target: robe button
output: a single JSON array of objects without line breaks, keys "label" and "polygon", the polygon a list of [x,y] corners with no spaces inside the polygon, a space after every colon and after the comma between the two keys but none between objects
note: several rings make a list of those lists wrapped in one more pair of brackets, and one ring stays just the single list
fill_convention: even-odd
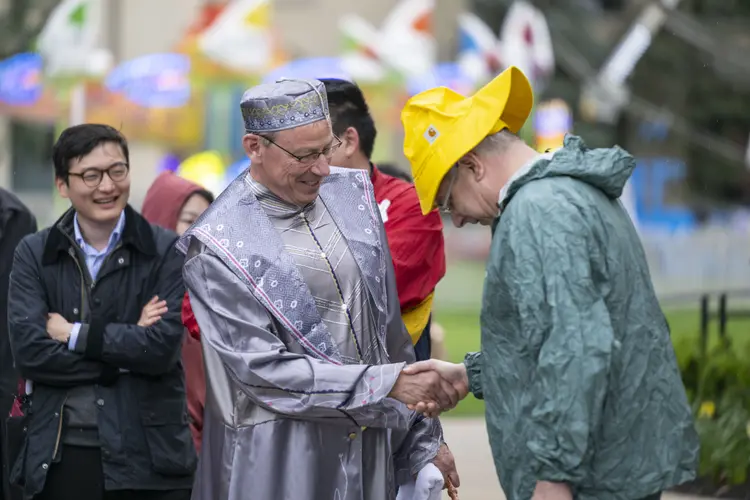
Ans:
[{"label": "robe button", "polygon": [[352,440],[356,439],[357,435],[355,432],[353,432],[349,434],[349,439]]}]

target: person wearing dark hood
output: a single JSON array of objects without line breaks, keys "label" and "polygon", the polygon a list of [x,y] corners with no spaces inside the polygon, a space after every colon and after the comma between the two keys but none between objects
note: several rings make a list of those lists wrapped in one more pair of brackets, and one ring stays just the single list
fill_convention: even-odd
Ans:
[{"label": "person wearing dark hood", "polygon": [[37,223],[35,217],[27,207],[12,193],[0,187],[0,372],[0,499],[5,500],[15,498],[16,494],[11,494],[11,488],[8,480],[9,466],[7,459],[8,455],[8,437],[6,433],[5,419],[9,414],[18,387],[19,375],[15,368],[10,347],[7,323],[8,285],[14,251],[21,239],[27,235],[37,231]]},{"label": "person wearing dark hood", "polygon": [[[177,232],[181,236],[209,206],[214,200],[213,194],[200,186],[171,172],[165,172],[159,175],[147,192],[141,212],[144,218],[151,223]],[[182,319],[189,333],[185,338],[182,350],[182,356],[186,380],[186,388],[191,431],[196,449],[200,454],[204,406],[206,389],[205,374],[198,327],[186,291],[182,307]]]},{"label": "person wearing dark hood", "polygon": [[657,500],[663,491],[695,478],[700,446],[666,322],[652,284],[646,259],[637,231],[619,199],[637,162],[622,148],[589,149],[578,136],[566,136],[562,149],[541,155],[516,135],[527,120],[533,105],[532,89],[523,72],[512,66],[469,98],[445,88],[435,88],[414,96],[401,112],[405,130],[404,151],[410,161],[424,214],[437,207],[449,212],[456,227],[475,222],[492,228],[492,247],[488,258],[481,315],[481,352],[469,354],[461,365],[432,360],[405,368],[407,374],[433,370],[462,390],[486,401],[486,423],[496,469],[507,500]]}]

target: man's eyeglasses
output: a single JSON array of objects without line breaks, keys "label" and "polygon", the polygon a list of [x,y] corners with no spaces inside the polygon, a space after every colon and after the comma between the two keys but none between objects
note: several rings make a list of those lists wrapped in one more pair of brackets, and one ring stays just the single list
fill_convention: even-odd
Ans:
[{"label": "man's eyeglasses", "polygon": [[125,163],[116,163],[105,169],[89,168],[80,173],[68,173],[68,176],[72,176],[81,178],[85,185],[91,188],[95,188],[100,185],[105,173],[106,173],[114,183],[121,182],[127,178],[129,171],[129,165]]},{"label": "man's eyeglasses", "polygon": [[301,156],[296,155],[278,144],[271,139],[265,136],[261,136],[267,141],[283,151],[302,165],[307,166],[312,166],[322,154],[330,163],[330,161],[335,153],[342,144],[342,142],[338,137],[334,136],[332,144],[331,144],[322,150]]},{"label": "man's eyeglasses", "polygon": [[437,207],[440,212],[446,214],[451,214],[450,202],[451,194],[454,183],[457,176],[457,167],[454,166],[449,173],[451,176],[448,186],[443,197],[442,202],[437,203]]}]

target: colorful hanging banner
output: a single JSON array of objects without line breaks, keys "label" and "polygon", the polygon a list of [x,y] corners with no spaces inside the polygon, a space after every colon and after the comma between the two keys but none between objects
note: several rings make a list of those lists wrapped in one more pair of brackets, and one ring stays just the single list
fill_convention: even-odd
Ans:
[{"label": "colorful hanging banner", "polygon": [[162,53],[146,55],[123,63],[114,69],[107,77],[105,81],[105,87],[112,92],[121,93],[130,101],[145,108],[178,108],[187,104],[190,100],[191,90],[189,78],[190,68],[190,60],[186,55],[174,53]]},{"label": "colorful hanging banner", "polygon": [[36,53],[20,53],[0,62],[0,101],[15,106],[29,106],[38,102],[42,95],[43,89],[41,77],[43,65],[42,57]]}]

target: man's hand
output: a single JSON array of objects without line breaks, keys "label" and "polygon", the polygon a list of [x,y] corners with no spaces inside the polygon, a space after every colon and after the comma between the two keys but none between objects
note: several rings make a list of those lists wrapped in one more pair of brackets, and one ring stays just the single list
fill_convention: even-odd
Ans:
[{"label": "man's hand", "polygon": [[432,371],[426,371],[408,374],[405,368],[401,373],[388,396],[406,404],[411,408],[418,404],[423,404],[425,409],[423,413],[438,414],[443,409],[453,408],[459,400],[459,394],[451,384],[444,380],[436,373]]},{"label": "man's hand", "polygon": [[67,343],[70,337],[73,325],[66,320],[59,313],[49,313],[46,328],[47,332],[51,338],[62,343]]},{"label": "man's hand", "polygon": [[433,464],[440,470],[444,477],[445,481],[445,485],[444,489],[448,487],[448,480],[456,487],[460,487],[460,480],[458,475],[454,458],[451,452],[445,443],[442,443],[434,460],[433,459]]},{"label": "man's hand", "polygon": [[438,416],[441,411],[445,411],[453,408],[459,401],[467,396],[469,391],[469,383],[465,365],[463,364],[455,364],[433,359],[425,361],[419,362],[407,366],[402,373],[415,376],[419,374],[429,373],[433,373],[438,375],[442,382],[441,387],[450,386],[458,396],[458,400],[449,407],[442,406],[438,409],[429,399],[416,402],[417,403],[408,402],[409,408],[432,418]]},{"label": "man's hand", "polygon": [[168,310],[166,301],[162,300],[160,301],[158,296],[154,296],[144,307],[137,325],[141,327],[150,327],[161,319],[161,316],[167,312]]},{"label": "man's hand", "polygon": [[563,483],[556,483],[545,481],[538,481],[532,499],[533,500],[572,500],[572,493],[568,485]]}]

